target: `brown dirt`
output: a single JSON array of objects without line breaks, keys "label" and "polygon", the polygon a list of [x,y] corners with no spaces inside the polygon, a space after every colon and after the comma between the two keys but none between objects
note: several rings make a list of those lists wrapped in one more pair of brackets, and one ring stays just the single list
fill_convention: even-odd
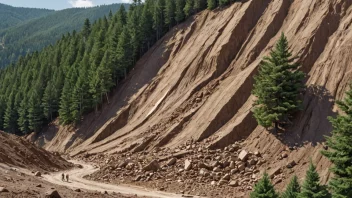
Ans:
[{"label": "brown dirt", "polygon": [[20,137],[3,132],[0,131],[0,163],[8,164],[25,168],[30,169],[33,171],[54,171],[66,169],[72,167],[73,165],[62,158],[58,155],[54,155],[43,149],[39,148],[35,145],[24,139]]},{"label": "brown dirt", "polygon": [[[235,3],[231,6],[213,11],[205,11],[173,29],[145,55],[128,78],[115,93],[110,103],[103,108],[101,114],[87,116],[76,132],[73,128],[50,126],[52,135],[48,142],[42,141],[44,136],[39,134],[39,140],[46,149],[69,153],[72,157],[83,153],[96,154],[111,154],[141,151],[150,151],[157,147],[175,149],[190,139],[206,144],[213,149],[222,148],[244,138],[243,146],[250,151],[261,150],[268,162],[260,166],[260,170],[281,168],[288,160],[294,159],[298,164],[292,171],[284,170],[283,181],[276,186],[280,189],[289,181],[292,174],[296,174],[302,179],[310,159],[317,164],[324,184],[329,177],[328,168],[330,164],[320,153],[324,139],[324,135],[328,135],[332,128],[326,117],[336,115],[335,101],[343,98],[347,85],[351,80],[352,56],[350,48],[352,44],[352,0],[260,0],[250,0]],[[307,74],[306,82],[307,88],[303,97],[303,110],[295,115],[292,125],[286,126],[285,134],[272,134],[257,125],[250,110],[254,99],[251,93],[253,78],[262,59],[274,45],[282,31],[286,34],[293,54],[297,55],[303,69]],[[289,156],[283,160],[277,159],[284,151]]]}]

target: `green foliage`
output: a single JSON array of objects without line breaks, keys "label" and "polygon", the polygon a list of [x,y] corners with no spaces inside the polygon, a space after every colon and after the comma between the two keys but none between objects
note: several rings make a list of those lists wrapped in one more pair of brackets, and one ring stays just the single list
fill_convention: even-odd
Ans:
[{"label": "green foliage", "polygon": [[250,195],[250,198],[277,198],[279,197],[277,193],[275,191],[274,186],[273,186],[267,173],[264,173],[263,177],[259,180],[257,184],[255,184],[254,188]]},{"label": "green foliage", "polygon": [[[69,9],[53,13],[44,18],[37,19],[5,31],[8,36],[6,42],[11,41],[16,45],[25,42],[27,47],[31,49],[39,49],[49,42],[56,40],[58,35],[66,31],[73,30],[69,33],[65,33],[55,44],[43,48],[40,52],[24,53],[13,53],[14,59],[20,54],[27,55],[20,57],[16,63],[0,70],[0,121],[0,130],[5,129],[9,132],[21,135],[40,130],[46,124],[59,117],[60,123],[64,125],[82,122],[84,114],[99,110],[105,103],[109,103],[109,97],[111,93],[121,80],[126,78],[128,73],[133,67],[140,57],[171,28],[199,10],[205,9],[206,5],[206,0],[187,0],[188,6],[185,0],[146,0],[143,4],[140,0],[136,0],[128,6],[130,11],[126,12],[124,5],[103,6],[86,9]],[[103,15],[104,9],[108,16],[104,16],[92,23],[93,19]],[[74,29],[82,24],[82,30],[78,32]],[[43,43],[37,42],[33,35],[38,36]],[[75,20],[71,21],[73,11],[75,15]],[[34,41],[27,43],[27,38]],[[33,43],[40,44],[33,48]],[[118,9],[117,13],[109,12]],[[26,31],[25,37],[21,34]],[[190,10],[186,12],[187,5]],[[58,26],[52,27],[52,23]],[[22,52],[24,49],[17,49]],[[4,31],[0,31],[1,36]]]},{"label": "green foliage", "polygon": [[265,127],[270,127],[274,122],[276,130],[278,128],[278,124],[289,119],[291,113],[299,109],[302,102],[298,98],[300,92],[304,87],[303,83],[304,73],[298,70],[299,63],[294,62],[294,59],[289,51],[288,43],[286,37],[282,34],[274,49],[271,52],[269,57],[265,57],[260,66],[258,75],[254,77],[255,81],[253,92],[257,99],[254,105],[254,116],[259,124]]},{"label": "green foliage", "polygon": [[230,0],[219,0],[219,6],[225,6],[229,4],[230,2]]},{"label": "green foliage", "polygon": [[325,186],[320,185],[319,181],[320,179],[315,167],[311,161],[309,168],[306,173],[306,177],[304,183],[303,183],[301,191],[298,197],[301,198],[327,198],[331,197]]},{"label": "green foliage", "polygon": [[[59,11],[39,10],[39,12],[45,11],[43,15],[38,15],[39,18],[32,20],[28,20],[8,28],[0,28],[0,61],[0,68],[4,67],[9,64],[15,62],[19,56],[24,56],[28,53],[43,49],[44,47],[54,43],[61,38],[62,34],[75,30],[78,30],[85,26],[86,18],[90,21],[94,21],[103,16],[108,14],[109,10],[116,11],[118,10],[121,4],[114,4],[110,5],[106,5],[90,8],[72,8]],[[2,12],[0,7],[0,18],[4,21],[1,16]],[[1,43],[4,43],[4,49],[1,45]]]},{"label": "green foliage", "polygon": [[1,17],[0,26],[0,30],[8,28],[16,25],[30,20],[33,19],[45,16],[54,12],[54,10],[42,9],[30,8],[26,8],[14,7],[3,4],[0,3],[0,19]]},{"label": "green foliage", "polygon": [[286,186],[286,190],[281,194],[281,198],[298,198],[298,196],[300,192],[300,185],[299,185],[297,176],[294,176],[291,180],[287,187]]},{"label": "green foliage", "polygon": [[210,11],[211,10],[215,9],[218,5],[218,1],[216,0],[207,0],[207,7]]},{"label": "green foliage", "polygon": [[332,149],[330,150],[321,152],[334,164],[331,170],[334,174],[333,178],[330,181],[329,186],[332,191],[332,197],[337,198],[348,198],[352,197],[352,136],[352,87],[350,84],[350,90],[346,92],[345,100],[336,102],[340,108],[344,113],[339,115],[335,118],[329,117],[329,119],[333,126],[332,137],[326,137],[327,141],[327,145]]}]

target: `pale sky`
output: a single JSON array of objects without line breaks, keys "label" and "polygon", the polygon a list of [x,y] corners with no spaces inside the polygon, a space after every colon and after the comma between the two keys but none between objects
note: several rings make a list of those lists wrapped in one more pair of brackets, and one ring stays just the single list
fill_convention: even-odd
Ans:
[{"label": "pale sky", "polygon": [[106,4],[121,3],[128,3],[131,1],[129,0],[0,0],[0,4],[1,3],[9,5],[16,7],[20,7],[39,8],[43,8],[59,10],[67,8],[78,7],[89,7]]}]

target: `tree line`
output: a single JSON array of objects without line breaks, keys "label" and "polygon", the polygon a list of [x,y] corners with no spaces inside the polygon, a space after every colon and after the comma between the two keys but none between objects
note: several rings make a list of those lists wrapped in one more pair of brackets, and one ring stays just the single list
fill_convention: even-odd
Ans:
[{"label": "tree line", "polygon": [[[127,74],[138,60],[151,46],[174,26],[180,23],[193,14],[207,8],[214,9],[213,2],[202,0],[146,0],[143,4],[140,0],[135,0],[129,7],[128,13],[123,4],[115,14],[111,13],[91,24],[90,20],[86,19],[82,31],[64,34],[56,43],[45,48],[40,52],[35,52],[19,58],[17,62],[0,71],[0,129],[15,134],[26,134],[33,131],[37,132],[41,130],[43,126],[59,116],[60,124],[80,123],[83,115],[90,112],[99,110],[104,102],[109,102],[109,94]],[[225,5],[223,2],[215,5]]]},{"label": "tree line", "polygon": [[[332,137],[326,137],[328,149],[322,151],[322,154],[328,158],[333,164],[331,171],[333,174],[328,186],[319,184],[320,179],[315,167],[311,162],[308,170],[306,174],[306,178],[301,188],[296,176],[294,176],[284,192],[280,195],[275,190],[270,180],[269,176],[265,173],[263,177],[254,187],[253,191],[250,195],[251,198],[331,198],[352,198],[352,98],[352,86],[350,86],[350,90],[346,92],[346,98],[342,101],[338,101],[337,104],[343,112],[335,118],[331,117],[328,118],[333,125]],[[253,93],[257,98],[253,106],[253,112],[258,124],[268,129],[273,126],[276,132],[279,130],[282,123],[290,123],[290,119],[294,112],[301,109],[302,103],[299,99],[302,92],[305,87],[303,81],[305,74],[299,70],[299,63],[295,61],[295,57],[290,53],[288,41],[283,33],[269,56],[264,57],[260,65],[258,75],[254,76],[255,81],[254,86]]]}]

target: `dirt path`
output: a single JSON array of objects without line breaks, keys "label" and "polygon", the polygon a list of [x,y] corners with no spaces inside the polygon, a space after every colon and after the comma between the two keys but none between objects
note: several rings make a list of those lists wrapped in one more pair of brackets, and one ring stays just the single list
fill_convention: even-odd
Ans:
[{"label": "dirt path", "polygon": [[[65,171],[65,173],[69,174],[69,182],[65,182],[61,180],[61,176],[62,172],[52,173],[48,175],[43,175],[43,178],[47,181],[51,183],[75,189],[82,189],[94,191],[100,191],[102,192],[107,191],[109,194],[113,192],[118,193],[132,195],[152,197],[161,198],[176,198],[185,197],[185,196],[169,193],[151,190],[143,188],[132,186],[116,185],[108,184],[87,180],[82,177],[93,173],[99,170],[99,168],[95,168],[91,165],[85,164],[81,162],[75,161],[70,161],[73,163],[82,165],[84,167],[81,169],[74,169],[69,171]],[[188,196],[191,197],[197,197],[195,196]]]}]

